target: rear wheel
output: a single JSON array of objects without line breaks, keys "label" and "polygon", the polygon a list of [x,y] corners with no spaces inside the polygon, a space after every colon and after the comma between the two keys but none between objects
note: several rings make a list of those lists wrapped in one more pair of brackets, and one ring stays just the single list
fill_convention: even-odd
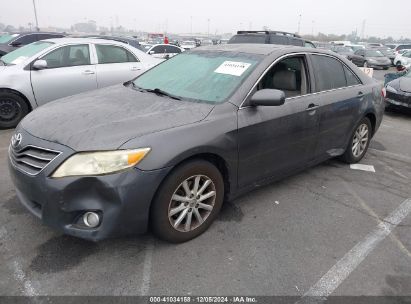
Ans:
[{"label": "rear wheel", "polygon": [[16,94],[11,92],[0,92],[0,129],[11,128],[15,127],[20,121],[29,111],[27,104],[23,98]]},{"label": "rear wheel", "polygon": [[202,160],[193,160],[178,167],[168,176],[158,191],[151,208],[150,217],[150,222],[154,233],[160,238],[166,241],[177,243],[188,241],[196,237],[208,229],[217,216],[222,206],[224,195],[224,184],[222,176],[220,172],[212,163]]},{"label": "rear wheel", "polygon": [[349,143],[345,152],[341,157],[342,160],[348,163],[356,163],[360,161],[364,156],[368,148],[371,139],[372,133],[372,128],[370,120],[365,116],[359,123],[356,127],[350,139]]},{"label": "rear wheel", "polygon": [[364,60],[363,67],[368,68],[369,66],[368,67],[368,63],[369,62],[365,61]]}]

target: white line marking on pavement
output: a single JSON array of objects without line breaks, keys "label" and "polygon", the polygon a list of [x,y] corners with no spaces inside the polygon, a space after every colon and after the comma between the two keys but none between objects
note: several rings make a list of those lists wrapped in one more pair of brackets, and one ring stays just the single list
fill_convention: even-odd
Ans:
[{"label": "white line marking on pavement", "polygon": [[359,265],[377,246],[382,241],[388,236],[391,232],[411,211],[411,198],[406,200],[378,225],[376,229],[368,234],[363,240],[358,243],[347,253],[315,284],[309,289],[297,303],[316,303],[325,301],[327,297],[335,291],[338,287]]},{"label": "white line marking on pavement", "polygon": [[[16,281],[17,281],[23,285],[23,295],[32,297],[33,296],[37,296],[38,294],[34,288],[33,287],[31,282],[27,277],[24,271],[23,270],[22,265],[16,260],[14,260],[10,263],[8,263],[9,268],[13,271],[13,275]],[[10,248],[8,247],[6,242],[8,241],[7,232],[7,231],[4,227],[0,227],[0,238],[3,242],[2,243],[3,246],[6,251],[11,252]]]},{"label": "white line marking on pavement", "polygon": [[148,240],[148,242],[145,253],[144,260],[143,272],[142,283],[140,291],[140,295],[143,296],[147,296],[150,289],[151,278],[152,264],[152,260],[154,249],[154,245],[153,240]]},{"label": "white line marking on pavement", "polygon": [[350,167],[351,169],[356,170],[360,170],[364,171],[373,172],[375,173],[376,172],[374,166],[370,165],[358,164],[351,164]]},{"label": "white line marking on pavement", "polygon": [[[343,184],[347,190],[357,201],[361,206],[370,216],[376,220],[378,224],[382,223],[381,219],[378,215],[361,197],[344,181],[342,181]],[[411,258],[411,253],[405,246],[401,241],[402,240],[398,239],[394,233],[391,233],[389,236],[391,240],[395,243],[404,254],[410,258]]]}]

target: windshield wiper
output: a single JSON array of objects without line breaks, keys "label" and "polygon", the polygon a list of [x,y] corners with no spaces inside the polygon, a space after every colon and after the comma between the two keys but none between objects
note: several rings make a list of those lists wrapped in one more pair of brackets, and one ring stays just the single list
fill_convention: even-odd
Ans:
[{"label": "windshield wiper", "polygon": [[134,88],[142,92],[148,92],[158,94],[156,95],[166,96],[173,99],[178,100],[182,100],[182,98],[169,93],[158,88],[152,89],[144,89],[137,86],[133,83],[132,83]]}]

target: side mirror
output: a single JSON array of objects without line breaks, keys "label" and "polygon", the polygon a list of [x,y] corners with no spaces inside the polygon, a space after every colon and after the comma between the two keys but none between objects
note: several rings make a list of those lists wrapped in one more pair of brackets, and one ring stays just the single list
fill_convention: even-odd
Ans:
[{"label": "side mirror", "polygon": [[32,67],[33,69],[38,70],[42,70],[47,68],[47,61],[45,60],[37,60],[33,63]]},{"label": "side mirror", "polygon": [[155,54],[155,51],[149,51],[149,53],[150,55]]},{"label": "side mirror", "polygon": [[279,90],[273,89],[263,89],[258,91],[251,97],[250,101],[250,105],[255,106],[279,106],[284,104],[285,100],[285,96],[284,92]]}]

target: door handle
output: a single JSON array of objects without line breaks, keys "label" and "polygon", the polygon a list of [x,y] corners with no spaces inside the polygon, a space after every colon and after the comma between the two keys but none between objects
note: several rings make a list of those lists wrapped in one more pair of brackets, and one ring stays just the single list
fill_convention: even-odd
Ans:
[{"label": "door handle", "polygon": [[359,92],[357,95],[358,98],[362,98],[366,95],[362,92]]},{"label": "door handle", "polygon": [[95,74],[95,72],[90,70],[86,70],[85,72],[84,70],[82,74],[86,75],[90,75]]},{"label": "door handle", "polygon": [[311,103],[306,110],[307,111],[313,111],[319,108],[320,106],[316,104]]},{"label": "door handle", "polygon": [[129,70],[134,71],[136,71],[141,70],[141,69],[137,67],[133,67]]}]

